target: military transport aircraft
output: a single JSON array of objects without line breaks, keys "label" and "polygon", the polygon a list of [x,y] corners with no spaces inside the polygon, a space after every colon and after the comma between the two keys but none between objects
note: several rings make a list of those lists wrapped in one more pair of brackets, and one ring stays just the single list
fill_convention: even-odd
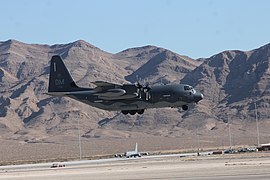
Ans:
[{"label": "military transport aircraft", "polygon": [[72,78],[61,57],[56,55],[51,58],[49,83],[48,94],[54,96],[66,96],[100,109],[111,111],[120,111],[124,114],[129,114],[133,115],[137,113],[139,114],[143,114],[145,109],[152,108],[175,107],[182,107],[183,110],[187,110],[189,105],[198,102],[203,99],[203,94],[195,91],[195,90],[192,86],[184,84],[162,85],[152,86],[154,87],[144,86],[139,83],[133,84],[125,84],[121,85],[102,81],[96,81],[92,83],[97,86],[94,88],[88,88],[78,87]]}]

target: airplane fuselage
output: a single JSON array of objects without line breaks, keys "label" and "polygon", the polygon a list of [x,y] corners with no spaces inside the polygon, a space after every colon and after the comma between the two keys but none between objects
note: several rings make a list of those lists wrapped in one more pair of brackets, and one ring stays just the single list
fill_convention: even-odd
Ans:
[{"label": "airplane fuselage", "polygon": [[194,96],[197,94],[192,92],[192,90],[184,90],[184,86],[189,86],[182,84],[175,84],[173,85],[165,85],[153,86],[149,91],[145,92],[141,92],[141,94],[136,97],[129,99],[104,100],[104,98],[100,98],[94,91],[90,94],[88,90],[86,93],[81,92],[80,94],[70,94],[66,96],[70,96],[69,97],[85,103],[98,108],[111,111],[135,110],[138,110],[152,108],[175,107],[181,107],[188,104],[194,102]]},{"label": "airplane fuselage", "polygon": [[78,87],[70,75],[60,56],[53,56],[51,62],[49,83],[48,94],[55,96],[66,96],[101,109],[111,111],[120,111],[124,114],[129,114],[133,115],[137,113],[139,114],[143,114],[145,109],[153,108],[174,107],[182,107],[183,110],[187,110],[189,104],[196,103],[203,99],[203,95],[195,91],[195,90],[192,86],[185,84],[159,85],[151,87],[147,86],[143,86],[138,83],[136,84],[122,84],[124,85],[101,81],[96,81],[92,83],[96,85],[95,89]]}]

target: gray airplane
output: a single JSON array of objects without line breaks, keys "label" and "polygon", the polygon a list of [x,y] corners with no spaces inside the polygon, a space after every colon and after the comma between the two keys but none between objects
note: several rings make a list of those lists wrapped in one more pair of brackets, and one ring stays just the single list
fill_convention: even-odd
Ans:
[{"label": "gray airplane", "polygon": [[126,158],[135,157],[133,158],[144,156],[144,155],[148,155],[150,153],[146,152],[139,152],[138,150],[138,146],[136,142],[135,149],[135,150],[124,152],[126,153],[120,154],[115,154],[115,157],[121,157],[119,158],[126,157]]},{"label": "gray airplane", "polygon": [[100,109],[111,111],[120,111],[124,114],[129,114],[133,115],[137,113],[139,114],[143,114],[145,109],[154,108],[172,107],[173,108],[182,107],[183,110],[187,110],[189,105],[196,103],[203,99],[203,94],[195,91],[195,90],[192,86],[184,84],[164,85],[159,85],[151,87],[147,85],[143,87],[140,83],[132,84],[125,84],[121,85],[102,81],[96,81],[92,83],[97,86],[94,88],[88,88],[78,87],[67,69],[60,56],[56,55],[51,58],[49,83],[48,94],[54,96],[66,96]]}]

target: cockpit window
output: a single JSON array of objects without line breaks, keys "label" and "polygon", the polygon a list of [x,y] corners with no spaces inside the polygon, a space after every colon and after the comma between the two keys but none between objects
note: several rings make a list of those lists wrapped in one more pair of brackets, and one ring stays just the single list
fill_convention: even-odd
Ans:
[{"label": "cockpit window", "polygon": [[192,90],[194,88],[190,86],[184,86],[184,90],[187,91]]},{"label": "cockpit window", "polygon": [[187,91],[191,92],[189,93],[191,94],[189,95],[194,94],[196,93],[195,89],[191,86],[186,85],[185,87],[184,85],[184,90]]}]

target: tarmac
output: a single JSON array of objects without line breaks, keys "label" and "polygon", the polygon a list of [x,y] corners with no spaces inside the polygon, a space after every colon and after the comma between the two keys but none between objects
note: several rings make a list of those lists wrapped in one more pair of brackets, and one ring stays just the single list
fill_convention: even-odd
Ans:
[{"label": "tarmac", "polygon": [[263,155],[259,153],[251,153],[251,155],[235,154],[237,155],[206,155],[209,153],[206,153],[201,156],[196,156],[193,154],[177,154],[169,155],[147,156],[140,158],[116,158],[96,160],[88,160],[68,162],[58,162],[57,165],[65,165],[65,167],[61,167],[51,168],[53,163],[32,164],[8,166],[0,166],[0,179],[11,180],[19,180],[23,179],[32,180],[52,180],[56,179],[71,180],[84,180],[88,179],[105,180],[131,180],[144,179],[148,180],[159,179],[199,180],[204,179],[217,180],[227,180],[231,179],[238,180],[247,180],[251,179],[268,180],[270,179],[270,154]]}]

